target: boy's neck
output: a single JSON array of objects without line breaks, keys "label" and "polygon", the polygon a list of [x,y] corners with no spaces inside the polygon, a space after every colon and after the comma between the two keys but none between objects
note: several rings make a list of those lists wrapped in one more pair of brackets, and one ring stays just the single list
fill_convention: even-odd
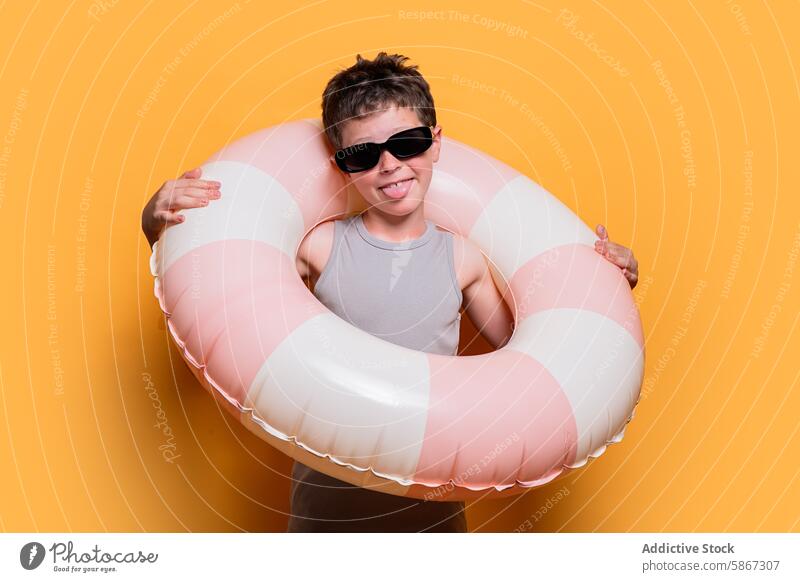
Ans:
[{"label": "boy's neck", "polygon": [[424,205],[420,204],[412,213],[402,216],[397,216],[380,212],[374,205],[362,213],[362,220],[369,233],[380,239],[392,242],[401,242],[420,238],[426,231],[427,225],[424,218]]}]

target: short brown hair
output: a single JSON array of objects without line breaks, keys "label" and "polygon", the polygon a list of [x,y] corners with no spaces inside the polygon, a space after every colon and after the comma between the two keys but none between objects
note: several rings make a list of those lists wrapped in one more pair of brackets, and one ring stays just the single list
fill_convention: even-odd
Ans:
[{"label": "short brown hair", "polygon": [[328,83],[323,93],[322,106],[322,119],[325,132],[334,149],[340,149],[342,145],[342,124],[348,120],[366,116],[392,106],[413,108],[424,125],[436,126],[436,116],[433,99],[428,83],[417,69],[417,65],[410,66],[403,64],[409,58],[398,54],[389,55],[385,52],[381,52],[371,61],[358,56],[355,64],[337,73]]}]

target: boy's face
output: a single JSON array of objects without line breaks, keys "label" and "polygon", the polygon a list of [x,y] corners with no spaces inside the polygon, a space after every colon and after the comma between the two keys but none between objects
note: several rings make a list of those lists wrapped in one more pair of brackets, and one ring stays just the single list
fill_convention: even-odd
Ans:
[{"label": "boy's face", "polygon": [[[386,150],[382,151],[379,163],[373,168],[361,172],[350,174],[345,173],[346,178],[351,181],[370,207],[375,207],[381,212],[397,216],[404,216],[416,210],[422,203],[431,181],[433,164],[438,161],[441,144],[441,128],[438,124],[433,130],[433,143],[429,149],[416,157],[399,160]],[[383,143],[391,136],[401,131],[424,125],[413,109],[392,107],[374,113],[366,117],[347,121],[343,124],[342,135],[342,148],[364,142]],[[385,190],[381,188],[400,181],[399,186]]]}]

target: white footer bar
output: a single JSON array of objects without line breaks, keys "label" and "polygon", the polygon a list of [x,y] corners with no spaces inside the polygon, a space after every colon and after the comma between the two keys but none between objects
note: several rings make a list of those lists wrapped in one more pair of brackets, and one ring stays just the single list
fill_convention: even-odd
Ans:
[{"label": "white footer bar", "polygon": [[368,578],[383,581],[436,580],[541,580],[547,578],[571,580],[579,576],[592,580],[748,580],[800,580],[800,534],[681,534],[569,534],[389,534],[194,533],[190,534],[15,533],[0,535],[0,580],[91,579],[116,580],[164,580],[177,576],[196,575],[205,580],[213,576],[235,577],[257,575],[259,579],[304,580],[315,577],[326,582]]}]

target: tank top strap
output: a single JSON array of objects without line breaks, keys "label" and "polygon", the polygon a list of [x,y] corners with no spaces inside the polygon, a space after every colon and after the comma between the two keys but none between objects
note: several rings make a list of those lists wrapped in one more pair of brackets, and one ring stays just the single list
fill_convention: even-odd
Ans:
[{"label": "tank top strap", "polygon": [[[445,240],[445,248],[449,266],[449,270],[454,289],[458,299],[458,304],[461,305],[463,298],[463,294],[460,285],[458,281],[457,272],[455,265],[454,252],[454,233],[447,231],[437,233]],[[461,314],[459,311],[458,317],[459,321],[461,318]]]},{"label": "tank top strap", "polygon": [[349,219],[347,217],[343,219],[337,219],[333,221],[334,231],[333,240],[329,257],[314,286],[314,292],[322,286],[324,280],[328,278],[330,271],[334,270],[334,265],[337,253],[341,245],[341,241],[344,236],[345,224]]}]

